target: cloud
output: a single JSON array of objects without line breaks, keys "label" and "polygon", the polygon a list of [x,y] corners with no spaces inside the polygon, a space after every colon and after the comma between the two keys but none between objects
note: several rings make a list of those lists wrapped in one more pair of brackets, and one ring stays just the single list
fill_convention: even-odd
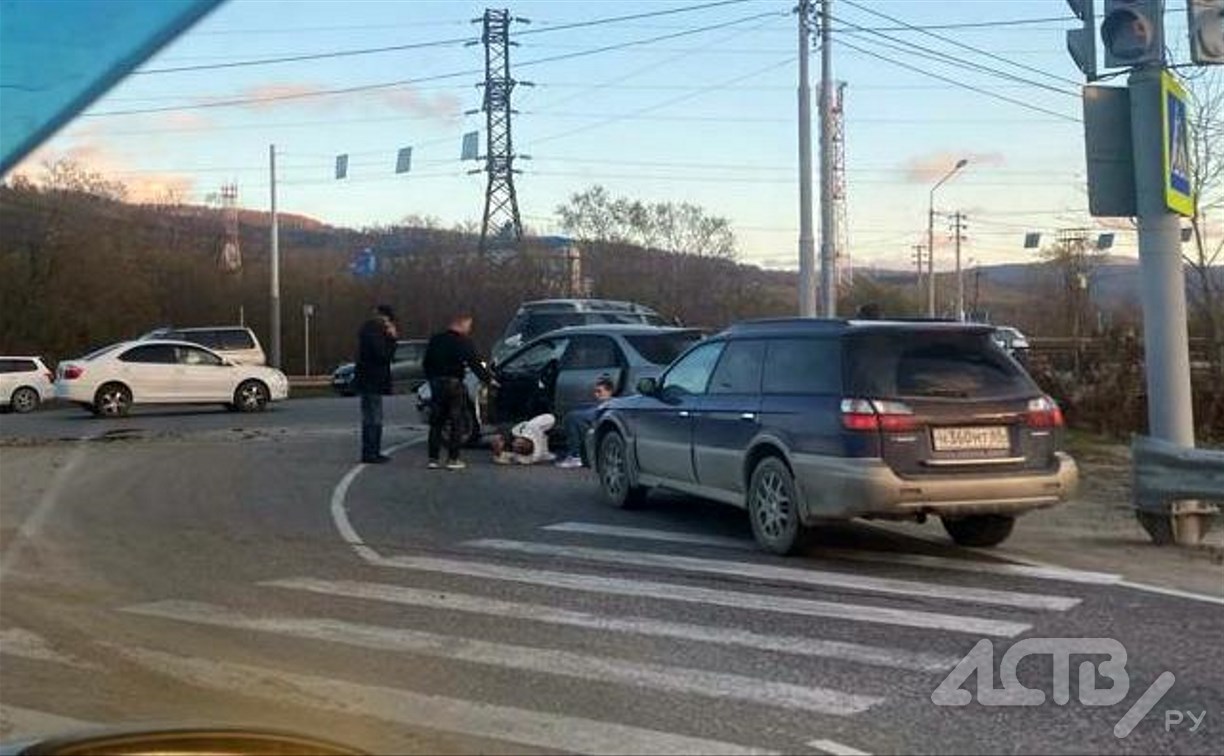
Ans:
[{"label": "cloud", "polygon": [[937,181],[949,172],[960,159],[968,159],[970,168],[983,166],[996,167],[1004,165],[1005,159],[1001,153],[948,152],[944,151],[911,158],[904,163],[900,167],[906,181],[912,183],[928,183]]},{"label": "cloud", "polygon": [[190,199],[196,190],[197,180],[189,175],[172,171],[142,170],[131,157],[98,141],[84,140],[64,148],[42,147],[29,155],[11,171],[11,175],[24,175],[36,181],[40,180],[45,172],[45,166],[61,160],[70,160],[88,172],[100,174],[109,181],[122,183],[126,188],[128,201],[139,203],[159,201],[172,194]]},{"label": "cloud", "polygon": [[374,89],[338,96],[325,95],[330,87],[310,82],[278,82],[247,87],[232,95],[217,100],[252,100],[238,107],[251,111],[264,112],[278,108],[291,107],[314,112],[330,114],[358,110],[365,112],[387,110],[418,118],[451,121],[459,117],[463,106],[462,100],[453,93],[443,92],[430,96],[408,86]]}]

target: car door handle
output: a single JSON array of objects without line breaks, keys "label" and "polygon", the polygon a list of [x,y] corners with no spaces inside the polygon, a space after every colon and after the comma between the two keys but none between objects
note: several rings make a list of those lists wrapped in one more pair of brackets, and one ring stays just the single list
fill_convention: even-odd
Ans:
[{"label": "car door handle", "polygon": [[757,418],[756,414],[751,412],[745,412],[740,414],[740,419],[746,421],[755,421]]}]

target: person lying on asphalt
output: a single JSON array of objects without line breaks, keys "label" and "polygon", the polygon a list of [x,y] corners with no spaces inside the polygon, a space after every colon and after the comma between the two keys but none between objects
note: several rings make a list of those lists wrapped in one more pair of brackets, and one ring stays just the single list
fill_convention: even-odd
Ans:
[{"label": "person lying on asphalt", "polygon": [[554,455],[549,452],[547,434],[555,426],[556,420],[552,414],[544,413],[527,421],[516,424],[507,431],[501,431],[492,439],[493,461],[497,464],[516,464],[529,465],[554,459]]},{"label": "person lying on asphalt", "polygon": [[593,390],[594,404],[573,410],[566,414],[563,425],[566,434],[567,448],[567,456],[555,463],[561,468],[583,468],[582,451],[587,432],[593,425],[601,409],[615,394],[615,383],[609,375],[602,375],[596,380]]}]

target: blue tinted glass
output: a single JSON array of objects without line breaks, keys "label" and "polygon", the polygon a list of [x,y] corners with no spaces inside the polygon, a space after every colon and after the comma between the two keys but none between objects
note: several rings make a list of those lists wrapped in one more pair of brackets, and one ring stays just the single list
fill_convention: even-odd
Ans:
[{"label": "blue tinted glass", "polygon": [[221,0],[0,0],[0,174],[8,170],[21,158],[141,63],[214,7]]}]

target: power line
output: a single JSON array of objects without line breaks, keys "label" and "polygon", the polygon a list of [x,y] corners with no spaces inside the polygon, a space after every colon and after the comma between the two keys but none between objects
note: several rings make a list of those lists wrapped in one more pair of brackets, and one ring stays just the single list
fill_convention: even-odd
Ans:
[{"label": "power line", "polygon": [[[1078,98],[1079,94],[1041,82],[1029,79],[978,63],[941,51],[917,44],[834,17],[835,21],[846,25],[859,32],[881,38],[889,42],[874,41],[875,43],[889,49],[946,64],[958,66],[977,72],[989,74],[1007,80],[1021,83],[1055,93]],[[845,40],[838,40],[844,44]]]},{"label": "power line", "polygon": [[910,71],[924,75],[970,91],[1024,108],[1056,117],[1070,122],[1081,123],[1081,119],[1001,94],[938,74],[875,52],[869,51],[843,40],[840,44],[850,49],[878,60],[890,63]]},{"label": "power line", "polygon": [[641,19],[665,16],[725,6],[742,4],[754,0],[718,0],[714,2],[708,2],[694,5],[613,17],[553,25],[519,32],[516,36],[522,36],[609,24]]},{"label": "power line", "polygon": [[909,29],[960,48],[1012,66],[1078,87],[1081,83],[1026,64],[1019,63],[986,50],[968,44],[947,36],[936,33],[930,30],[914,27],[903,20],[874,9],[852,0],[841,0],[847,5],[877,17],[909,28]]}]

